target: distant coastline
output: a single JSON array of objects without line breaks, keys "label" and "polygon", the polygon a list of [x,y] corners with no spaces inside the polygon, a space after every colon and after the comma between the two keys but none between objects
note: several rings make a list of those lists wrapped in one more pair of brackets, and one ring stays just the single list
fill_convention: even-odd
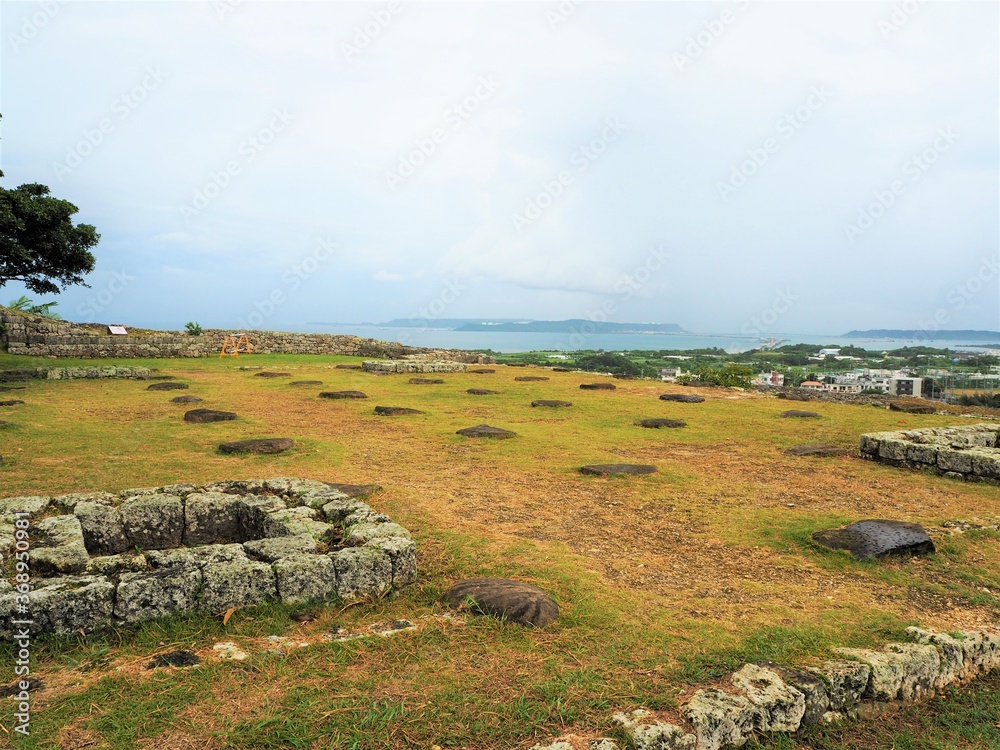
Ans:
[{"label": "distant coastline", "polygon": [[988,342],[994,344],[1000,344],[1000,332],[983,330],[954,330],[892,329],[870,329],[868,330],[853,330],[843,334],[841,338],[878,339],[897,339],[939,341],[949,341]]}]

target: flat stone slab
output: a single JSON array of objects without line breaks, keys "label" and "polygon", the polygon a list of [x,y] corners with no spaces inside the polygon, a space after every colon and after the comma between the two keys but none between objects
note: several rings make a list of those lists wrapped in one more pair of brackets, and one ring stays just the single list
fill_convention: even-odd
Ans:
[{"label": "flat stone slab", "polygon": [[813,533],[812,538],[821,545],[834,549],[847,549],[858,561],[890,555],[925,555],[935,552],[935,546],[924,528],[918,524],[891,520],[863,520],[839,529],[826,530]]},{"label": "flat stone slab", "polygon": [[454,585],[445,592],[443,597],[451,606],[458,607],[464,606],[498,618],[524,625],[542,628],[557,620],[559,615],[558,605],[549,594],[540,589],[521,582],[508,579],[488,578],[477,578],[464,581]]},{"label": "flat stone slab", "polygon": [[616,386],[614,384],[606,382],[598,383],[581,384],[579,387],[584,390],[616,390]]},{"label": "flat stone slab", "polygon": [[907,403],[889,402],[889,410],[892,411],[916,414],[936,414],[936,406],[929,404],[921,404]]},{"label": "flat stone slab", "polygon": [[571,402],[556,400],[546,400],[536,400],[531,403],[531,407],[571,407],[572,403]]},{"label": "flat stone slab", "polygon": [[396,416],[422,414],[425,412],[412,408],[393,406],[375,406],[375,414],[382,416]]},{"label": "flat stone slab", "polygon": [[536,382],[547,381],[551,379],[549,377],[541,376],[518,376],[513,379],[519,382]]},{"label": "flat stone slab", "polygon": [[362,370],[363,368],[361,364],[336,364],[334,369],[353,370]]},{"label": "flat stone slab", "polygon": [[289,383],[290,386],[299,387],[306,387],[319,386],[323,385],[323,382],[318,380],[303,380],[299,381],[293,381]]},{"label": "flat stone slab", "polygon": [[626,464],[603,464],[601,465],[588,465],[580,467],[579,472],[586,475],[608,476],[625,475],[642,475],[656,473],[658,469],[654,466],[648,465]]},{"label": "flat stone slab", "polygon": [[0,406],[11,406],[20,405],[26,403],[22,400],[18,400],[8,400],[0,401]]},{"label": "flat stone slab", "polygon": [[637,420],[636,425],[646,428],[652,428],[656,429],[663,428],[680,428],[688,426],[683,420],[679,420],[660,418]]},{"label": "flat stone slab", "polygon": [[26,390],[26,386],[0,386],[0,392],[8,392]]},{"label": "flat stone slab", "polygon": [[286,451],[296,446],[294,441],[288,438],[258,438],[224,443],[219,446],[220,452],[228,454],[274,454]]},{"label": "flat stone slab", "polygon": [[421,385],[438,384],[443,384],[445,381],[442,379],[425,378],[416,377],[410,378],[408,382],[411,384]]},{"label": "flat stone slab", "polygon": [[369,397],[366,394],[360,391],[352,390],[348,390],[344,391],[334,391],[320,392],[318,397],[329,399],[365,399]]},{"label": "flat stone slab", "polygon": [[211,423],[225,421],[231,421],[237,419],[237,414],[232,412],[220,411],[208,409],[195,409],[185,413],[184,417],[184,421],[191,423]]},{"label": "flat stone slab", "polygon": [[473,427],[458,430],[456,434],[472,438],[510,439],[517,436],[517,433],[500,428],[494,427],[485,424],[481,424]]},{"label": "flat stone slab", "polygon": [[172,398],[170,403],[186,404],[195,403],[199,403],[203,401],[203,399],[199,397],[191,395],[185,395]]},{"label": "flat stone slab", "polygon": [[194,652],[185,650],[177,650],[155,656],[147,665],[148,670],[159,668],[173,667],[182,668],[196,666],[200,664],[200,659]]},{"label": "flat stone slab", "polygon": [[794,401],[801,401],[803,402],[811,400],[811,396],[805,394],[787,393],[782,392],[777,394],[777,398],[782,399]]},{"label": "flat stone slab", "polygon": [[806,444],[789,448],[784,451],[785,454],[795,456],[813,456],[826,457],[845,456],[851,454],[848,450],[840,447],[823,444]]},{"label": "flat stone slab", "polygon": [[703,397],[695,395],[685,394],[675,394],[669,393],[660,395],[660,400],[684,403],[701,403],[705,401]]},{"label": "flat stone slab", "polygon": [[499,395],[500,392],[493,390],[477,388],[471,388],[465,392],[472,395]]},{"label": "flat stone slab", "polygon": [[799,410],[789,410],[781,413],[779,416],[783,418],[821,418],[821,415],[815,412]]},{"label": "flat stone slab", "polygon": [[265,371],[254,374],[254,377],[265,378],[276,378],[291,377],[291,373],[283,372],[278,372]]},{"label": "flat stone slab", "polygon": [[558,372],[563,373],[574,372],[575,370],[571,368],[563,367],[551,367],[552,372]]},{"label": "flat stone slab", "polygon": [[163,382],[159,382],[148,385],[146,390],[151,391],[158,391],[181,390],[190,388],[187,384],[167,381]]},{"label": "flat stone slab", "polygon": [[496,373],[496,370],[492,368],[473,368],[466,371],[474,374],[491,374]]}]

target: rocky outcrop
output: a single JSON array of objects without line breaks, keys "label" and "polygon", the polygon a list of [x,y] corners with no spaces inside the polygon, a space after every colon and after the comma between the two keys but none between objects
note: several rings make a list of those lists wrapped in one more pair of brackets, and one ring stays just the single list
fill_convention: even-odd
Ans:
[{"label": "rocky outcrop", "polygon": [[[191,610],[218,612],[278,600],[288,603],[337,597],[343,600],[380,596],[416,581],[416,547],[408,531],[360,500],[336,489],[336,485],[292,478],[267,479],[125,490],[117,496],[104,493],[0,499],[0,524],[25,513],[30,519],[32,578],[30,585],[0,587],[0,635],[11,635],[14,620],[31,619],[33,633],[68,634],[139,622]],[[0,526],[0,549],[13,548],[13,526]]]}]

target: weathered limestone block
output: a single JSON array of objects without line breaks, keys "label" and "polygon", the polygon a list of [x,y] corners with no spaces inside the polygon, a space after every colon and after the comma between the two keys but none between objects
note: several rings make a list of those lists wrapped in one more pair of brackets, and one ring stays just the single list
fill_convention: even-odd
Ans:
[{"label": "weathered limestone block", "polygon": [[909,644],[889,644],[884,651],[888,653],[897,654],[903,657],[903,675],[898,698],[905,701],[918,701],[933,694],[941,669],[941,660],[937,649],[931,645]]},{"label": "weathered limestone block", "polygon": [[241,522],[246,532],[248,539],[266,538],[265,528],[268,521],[269,514],[287,509],[284,502],[279,497],[248,495],[242,498],[242,505],[239,512]]},{"label": "weathered limestone block", "polygon": [[836,648],[834,652],[848,659],[854,659],[871,667],[871,673],[866,691],[862,697],[873,700],[885,702],[895,700],[899,697],[908,664],[908,660],[904,655],[891,652],[877,652],[864,649]]},{"label": "weathered limestone block", "polygon": [[968,670],[965,653],[960,641],[945,633],[939,633],[909,626],[907,633],[911,639],[918,643],[933,646],[939,651],[940,667],[934,687],[940,689],[953,683],[963,681],[967,678]]},{"label": "weathered limestone block", "polygon": [[206,565],[244,560],[248,560],[243,546],[238,543],[222,545],[209,545],[201,547],[185,547],[167,550],[152,550],[144,554],[151,568],[205,567]]},{"label": "weathered limestone block", "polygon": [[878,457],[879,453],[880,441],[878,434],[865,434],[861,436],[859,449],[862,457]]},{"label": "weathered limestone block", "polygon": [[34,588],[28,595],[28,616],[17,612],[14,592],[0,595],[0,635],[9,636],[19,627],[12,624],[11,620],[30,619],[34,622],[29,628],[33,633],[53,633],[59,635],[76,634],[82,629],[86,632],[91,632],[110,626],[114,597],[114,585],[105,578],[98,576],[66,576],[39,580],[33,583]]},{"label": "weathered limestone block", "polygon": [[392,583],[392,564],[388,554],[381,550],[369,547],[356,547],[342,550],[329,554],[335,566],[337,581],[337,595],[344,600],[380,596],[390,590]]},{"label": "weathered limestone block", "polygon": [[74,515],[48,517],[35,523],[30,534],[32,540],[31,553],[31,566],[34,573],[44,576],[49,575],[82,573],[86,568],[89,559],[80,522]]},{"label": "weathered limestone block", "polygon": [[697,737],[674,725],[653,720],[652,714],[644,709],[638,709],[628,714],[624,713],[617,713],[611,718],[629,734],[638,750],[695,750],[697,746]]},{"label": "weathered limestone block", "polygon": [[133,553],[91,557],[85,572],[89,575],[96,575],[108,577],[116,577],[123,573],[145,571],[148,566],[145,555]]},{"label": "weathered limestone block", "polygon": [[337,524],[341,523],[348,517],[359,511],[371,510],[369,506],[362,501],[348,497],[342,499],[335,499],[328,502],[322,506],[322,511],[325,517],[329,522]]},{"label": "weathered limestone block", "polygon": [[248,537],[242,521],[245,506],[241,497],[219,493],[189,494],[185,500],[184,529],[183,542],[188,545],[211,544],[221,544],[246,541]]},{"label": "weathered limestone block", "polygon": [[925,464],[931,466],[936,466],[938,461],[938,454],[941,450],[941,446],[912,443],[906,444],[905,451],[905,460],[912,463],[916,463]]},{"label": "weathered limestone block", "polygon": [[29,518],[34,518],[41,515],[50,509],[51,498],[36,496],[19,497],[7,498],[0,500],[0,522],[13,523],[17,513],[27,513]]},{"label": "weathered limestone block", "polygon": [[232,607],[243,607],[275,600],[277,596],[275,573],[270,564],[246,559],[236,559],[229,561],[208,563],[202,569],[203,583],[197,608],[207,612],[220,613]]},{"label": "weathered limestone block", "polygon": [[978,631],[960,631],[962,647],[965,653],[967,663],[974,674],[980,674],[1000,667],[1000,635]]},{"label": "weathered limestone block", "polygon": [[122,574],[118,585],[115,599],[114,616],[119,622],[132,623],[159,618],[195,608],[202,585],[202,572],[198,567],[178,566],[143,572]]},{"label": "weathered limestone block", "polygon": [[417,578],[416,544],[410,539],[403,537],[378,537],[368,541],[363,546],[382,550],[388,555],[392,566],[392,587],[397,588],[402,588],[415,582]]},{"label": "weathered limestone block", "polygon": [[901,440],[898,433],[891,433],[892,437],[886,436],[880,439],[879,448],[879,458],[894,461],[901,461],[905,460],[907,445],[905,441]]},{"label": "weathered limestone block", "polygon": [[359,547],[374,539],[398,537],[409,539],[411,534],[399,524],[390,523],[361,523],[350,526],[346,529],[342,544],[349,547]]},{"label": "weathered limestone block", "polygon": [[93,555],[117,555],[127,550],[130,546],[121,515],[118,510],[108,505],[85,501],[76,504],[73,511],[81,526],[87,551]]},{"label": "weathered limestone block", "polygon": [[328,488],[311,491],[298,498],[298,502],[302,505],[318,510],[322,510],[325,505],[337,501],[341,501],[350,500],[350,497],[341,491]]},{"label": "weathered limestone block", "polygon": [[317,550],[317,542],[310,533],[293,536],[287,536],[248,541],[242,546],[251,557],[266,562],[272,563],[283,558],[315,554]]},{"label": "weathered limestone block", "polygon": [[801,722],[804,727],[820,723],[824,714],[830,710],[830,702],[825,685],[822,679],[813,674],[767,661],[757,662],[758,666],[768,669],[777,674],[783,681],[803,694],[805,702],[805,709]]},{"label": "weathered limestone block", "polygon": [[273,563],[277,584],[277,592],[282,602],[288,604],[311,600],[321,600],[330,598],[337,594],[337,572],[333,561],[329,556],[312,554],[286,557]]},{"label": "weathered limestone block", "polygon": [[333,536],[337,529],[330,524],[316,520],[321,512],[306,506],[292,507],[266,514],[263,526],[263,536],[268,537],[293,536],[308,534],[312,535],[316,540],[325,542]]},{"label": "weathered limestone block", "polygon": [[720,750],[728,746],[740,747],[750,738],[759,720],[759,710],[745,697],[732,695],[713,689],[698,691],[683,709],[683,715],[694,725],[699,750]]},{"label": "weathered limestone block", "polygon": [[184,505],[179,496],[161,493],[129,498],[120,506],[119,510],[130,545],[145,550],[167,549],[181,546],[184,528]]},{"label": "weathered limestone block", "polygon": [[343,519],[342,524],[343,528],[347,529],[353,526],[364,524],[380,524],[390,522],[391,519],[387,516],[377,512],[366,505],[362,508],[359,508]]},{"label": "weathered limestone block", "polygon": [[972,460],[972,473],[980,477],[995,480],[1000,480],[1000,452],[993,450],[984,449],[980,450],[970,450],[969,454]]},{"label": "weathered limestone block", "polygon": [[759,709],[757,727],[763,731],[777,731],[794,732],[798,730],[806,709],[805,697],[802,692],[784,682],[782,678],[774,671],[754,664],[747,664],[731,677],[732,684],[738,689],[745,693],[750,702]]},{"label": "weathered limestone block", "polygon": [[108,506],[113,505],[116,499],[111,493],[101,492],[94,492],[92,493],[73,493],[59,496],[52,498],[52,505],[60,511],[67,514],[74,513],[78,505],[82,503],[95,503],[101,505]]},{"label": "weathered limestone block", "polygon": [[967,451],[947,450],[939,450],[937,456],[937,467],[943,471],[950,471],[958,473],[967,474],[972,472],[972,456]]},{"label": "weathered limestone block", "polygon": [[822,678],[825,682],[831,710],[838,712],[851,709],[861,701],[869,682],[872,670],[868,664],[857,661],[839,660],[825,661],[821,668],[810,670]]}]

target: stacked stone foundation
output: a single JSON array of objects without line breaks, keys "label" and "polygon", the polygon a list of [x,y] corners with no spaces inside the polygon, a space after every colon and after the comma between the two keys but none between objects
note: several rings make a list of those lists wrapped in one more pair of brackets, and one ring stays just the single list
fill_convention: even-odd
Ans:
[{"label": "stacked stone foundation", "polygon": [[862,458],[889,465],[915,469],[930,470],[949,477],[1000,484],[1000,424],[977,424],[968,426],[931,428],[864,434],[860,442],[860,453]]},{"label": "stacked stone foundation", "polygon": [[29,620],[31,632],[57,635],[97,631],[191,611],[222,613],[229,609],[279,601],[286,603],[379,597],[409,585],[416,579],[416,549],[408,531],[365,503],[322,482],[290,478],[220,482],[199,487],[183,484],[110,493],[73,494],[54,497],[19,497],[0,500],[0,551],[4,556],[4,580],[0,580],[0,634],[8,636]]}]

